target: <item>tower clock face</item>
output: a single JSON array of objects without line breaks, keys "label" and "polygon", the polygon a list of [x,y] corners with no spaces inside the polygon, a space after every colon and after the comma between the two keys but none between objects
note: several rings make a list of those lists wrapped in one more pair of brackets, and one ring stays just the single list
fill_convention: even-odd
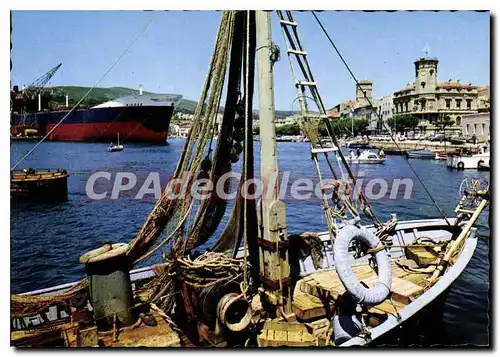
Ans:
[{"label": "tower clock face", "polygon": [[420,72],[421,76],[425,76],[426,75],[426,71],[424,70],[423,70]]}]

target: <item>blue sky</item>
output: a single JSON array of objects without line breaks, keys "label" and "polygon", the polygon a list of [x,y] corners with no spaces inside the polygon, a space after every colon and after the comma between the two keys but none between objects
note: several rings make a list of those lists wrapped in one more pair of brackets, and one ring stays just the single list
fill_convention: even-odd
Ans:
[{"label": "blue sky", "polygon": [[[444,81],[451,78],[480,85],[490,85],[490,14],[471,12],[340,12],[326,11],[317,14],[358,79],[372,79],[374,96],[387,95],[413,81],[413,61],[423,55],[423,48],[428,44],[431,55],[439,58],[438,79]],[[28,84],[61,61],[63,65],[48,85],[73,85],[92,86],[102,75],[137,35],[152,16],[153,12],[123,11],[14,11],[13,15],[12,84]],[[189,99],[197,100],[205,77],[221,13],[208,11],[196,12],[169,11],[156,13],[151,24],[120,62],[101,83],[99,87],[122,86],[136,88],[142,83],[145,90],[162,93],[178,93]],[[309,55],[309,60],[325,105],[330,107],[355,96],[355,85],[310,12],[295,13],[302,42]],[[276,14],[273,13],[272,37],[282,50],[282,58],[275,66],[275,98],[277,110],[298,110],[298,103],[293,104],[296,94]]]}]

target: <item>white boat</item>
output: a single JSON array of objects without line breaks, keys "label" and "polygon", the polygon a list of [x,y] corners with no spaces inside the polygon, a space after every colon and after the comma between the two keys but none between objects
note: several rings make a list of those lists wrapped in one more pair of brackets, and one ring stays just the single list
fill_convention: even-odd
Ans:
[{"label": "white boat", "polygon": [[385,157],[383,158],[378,155],[378,154],[373,152],[369,150],[365,150],[361,152],[359,156],[349,156],[349,154],[346,158],[348,163],[357,164],[381,164],[385,163],[386,159]]},{"label": "white boat", "polygon": [[446,165],[451,168],[460,170],[469,169],[479,169],[486,164],[489,168],[490,164],[490,153],[489,149],[482,148],[480,152],[481,153],[470,155],[471,156],[454,155],[447,158]]},{"label": "white boat", "polygon": [[115,145],[112,143],[110,143],[109,147],[107,149],[108,152],[113,152],[122,151],[124,147],[122,146],[124,145],[120,145],[119,138],[119,132],[117,135],[117,145]]}]

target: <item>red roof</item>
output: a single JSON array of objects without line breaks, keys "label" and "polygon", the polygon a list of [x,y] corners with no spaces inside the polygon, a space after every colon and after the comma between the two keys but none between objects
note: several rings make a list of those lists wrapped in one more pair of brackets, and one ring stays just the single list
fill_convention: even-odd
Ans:
[{"label": "red roof", "polygon": [[452,88],[459,89],[457,88],[464,89],[475,89],[478,87],[471,84],[464,84],[457,82],[440,82],[442,83],[438,83],[437,86],[439,88]]},{"label": "red roof", "polygon": [[330,112],[329,114],[328,112],[328,117],[331,118],[340,118],[340,113],[336,112]]}]

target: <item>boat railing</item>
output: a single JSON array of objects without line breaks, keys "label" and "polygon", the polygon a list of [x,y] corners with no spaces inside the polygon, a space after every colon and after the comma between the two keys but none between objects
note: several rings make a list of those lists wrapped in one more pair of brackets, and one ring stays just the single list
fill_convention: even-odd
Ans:
[{"label": "boat railing", "polygon": [[15,178],[18,179],[25,179],[29,177],[34,177],[38,176],[38,178],[48,177],[63,176],[67,175],[68,173],[66,169],[59,169],[61,168],[53,169],[55,168],[49,169],[33,169],[23,169],[11,170],[11,179]]}]

